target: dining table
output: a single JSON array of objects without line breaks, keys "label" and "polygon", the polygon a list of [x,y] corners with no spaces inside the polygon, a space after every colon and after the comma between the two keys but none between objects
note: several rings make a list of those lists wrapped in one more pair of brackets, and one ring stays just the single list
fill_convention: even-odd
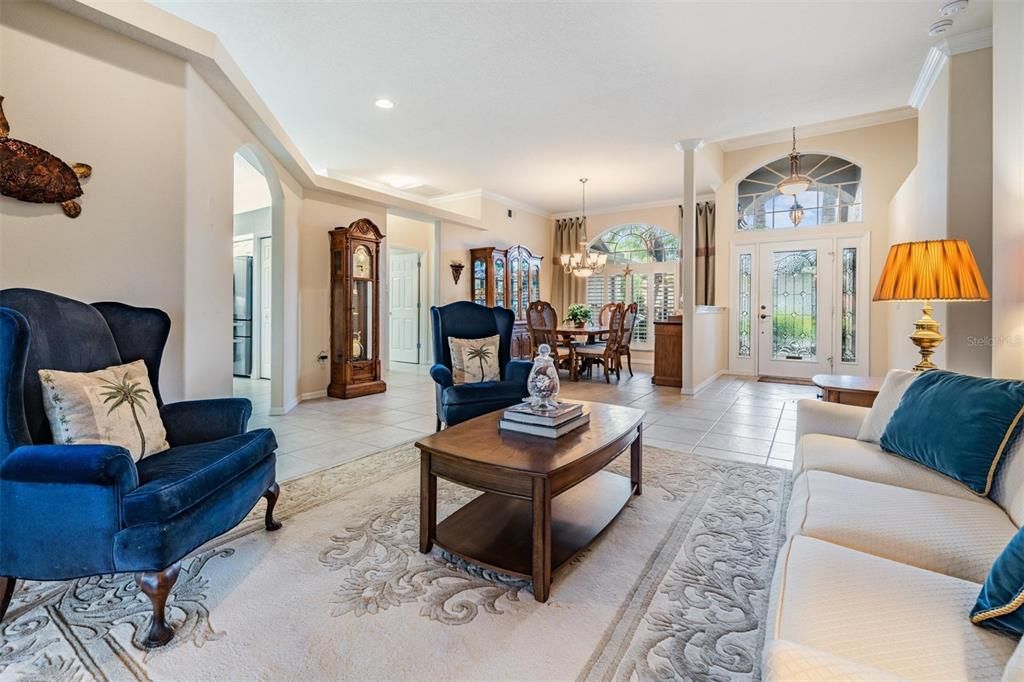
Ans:
[{"label": "dining table", "polygon": [[592,324],[579,327],[572,325],[560,325],[556,327],[555,332],[565,340],[570,342],[574,337],[587,336],[587,343],[594,343],[597,337],[610,333],[610,325],[594,325]]}]

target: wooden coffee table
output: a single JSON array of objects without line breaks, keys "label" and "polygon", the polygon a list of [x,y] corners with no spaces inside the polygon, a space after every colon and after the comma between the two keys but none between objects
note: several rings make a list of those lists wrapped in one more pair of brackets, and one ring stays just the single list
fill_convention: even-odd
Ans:
[{"label": "wooden coffee table", "polygon": [[[591,409],[590,424],[555,440],[498,430],[499,410],[438,432],[415,443],[421,452],[420,552],[429,553],[434,544],[473,563],[532,580],[536,601],[547,601],[553,574],[600,534],[612,522],[633,495],[641,495],[643,410],[600,403],[583,403]],[[437,524],[437,477],[484,492]],[[630,478],[603,470],[606,465],[628,449],[630,453]]]}]

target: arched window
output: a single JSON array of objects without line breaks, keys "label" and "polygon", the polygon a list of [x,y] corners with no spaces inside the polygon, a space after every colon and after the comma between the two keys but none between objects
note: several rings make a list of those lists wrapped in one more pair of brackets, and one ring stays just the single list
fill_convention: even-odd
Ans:
[{"label": "arched window", "polygon": [[738,184],[737,230],[782,229],[859,222],[863,219],[861,167],[838,156],[811,153],[801,155],[800,161],[802,172],[813,180],[809,188],[795,197],[781,194],[776,188],[777,183],[790,174],[789,157],[783,157],[756,169]]},{"label": "arched window", "polygon": [[596,316],[604,304],[613,302],[636,303],[638,307],[631,343],[632,349],[653,349],[653,339],[649,322],[667,319],[676,306],[675,275],[680,255],[679,237],[658,226],[647,224],[622,224],[605,231],[590,243],[591,252],[607,254],[608,260],[604,273],[587,278],[586,302]]},{"label": "arched window", "polygon": [[608,263],[624,264],[629,263],[657,263],[679,261],[679,240],[677,236],[655,225],[641,224],[625,224],[614,227],[603,233],[591,242],[590,248],[592,252],[608,254]]}]

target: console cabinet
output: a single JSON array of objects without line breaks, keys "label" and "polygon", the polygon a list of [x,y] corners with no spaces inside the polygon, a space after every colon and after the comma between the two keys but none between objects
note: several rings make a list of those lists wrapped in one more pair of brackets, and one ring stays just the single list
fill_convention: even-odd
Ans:
[{"label": "console cabinet", "polygon": [[540,299],[540,272],[542,257],[534,255],[526,246],[517,245],[503,249],[495,247],[483,247],[470,250],[471,272],[471,300],[482,305],[504,307],[512,310],[516,317],[511,344],[511,357],[528,359],[533,355],[525,318],[529,304]]}]

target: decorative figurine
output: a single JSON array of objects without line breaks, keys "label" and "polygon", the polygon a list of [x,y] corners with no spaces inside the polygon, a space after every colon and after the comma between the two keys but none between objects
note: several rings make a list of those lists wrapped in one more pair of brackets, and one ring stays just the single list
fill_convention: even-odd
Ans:
[{"label": "decorative figurine", "polygon": [[81,214],[81,206],[75,199],[83,195],[79,179],[89,178],[92,167],[83,163],[68,164],[52,154],[32,144],[8,137],[10,128],[2,109],[3,99],[0,95],[0,193],[22,201],[37,203],[59,203],[67,217],[76,218]]},{"label": "decorative figurine", "polygon": [[529,396],[528,401],[535,410],[552,410],[558,406],[557,397],[560,387],[558,372],[550,355],[551,349],[548,344],[541,344],[538,348],[538,354],[528,377],[527,387]]}]

